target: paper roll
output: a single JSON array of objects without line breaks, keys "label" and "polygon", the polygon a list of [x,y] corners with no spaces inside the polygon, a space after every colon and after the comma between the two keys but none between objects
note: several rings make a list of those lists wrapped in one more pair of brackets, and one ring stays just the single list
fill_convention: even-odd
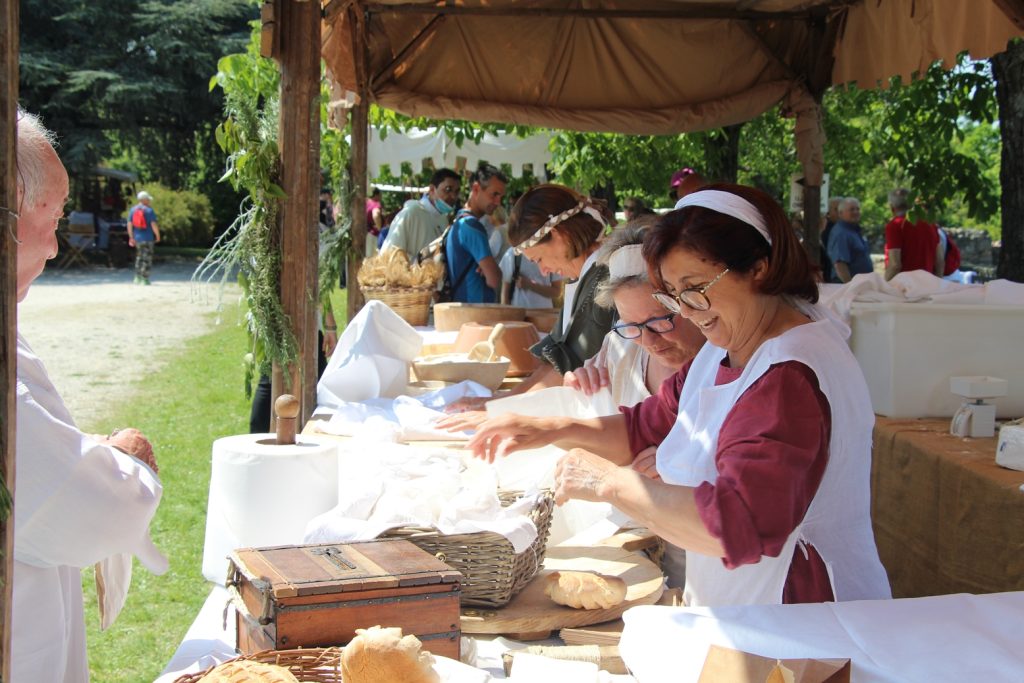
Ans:
[{"label": "paper roll", "polygon": [[236,548],[296,544],[302,543],[305,527],[309,520],[335,507],[338,501],[337,485],[338,455],[336,442],[299,436],[295,445],[276,445],[274,434],[249,434],[221,438],[214,442],[202,573],[208,580],[224,585],[228,554]]}]

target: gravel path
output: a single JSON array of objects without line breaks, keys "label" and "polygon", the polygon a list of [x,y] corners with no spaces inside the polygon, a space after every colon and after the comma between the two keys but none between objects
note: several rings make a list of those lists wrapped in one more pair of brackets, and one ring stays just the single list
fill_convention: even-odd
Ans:
[{"label": "gravel path", "polygon": [[[87,431],[105,414],[105,401],[122,398],[133,383],[159,368],[167,351],[177,348],[185,341],[208,332],[215,325],[218,294],[213,286],[195,287],[189,282],[197,261],[180,259],[157,262],[153,268],[151,286],[134,285],[132,269],[93,268],[56,271],[52,265],[33,284],[26,299],[18,305],[18,329],[43,362],[79,426]],[[238,285],[230,285],[223,297],[226,310],[233,310],[239,291]]]}]

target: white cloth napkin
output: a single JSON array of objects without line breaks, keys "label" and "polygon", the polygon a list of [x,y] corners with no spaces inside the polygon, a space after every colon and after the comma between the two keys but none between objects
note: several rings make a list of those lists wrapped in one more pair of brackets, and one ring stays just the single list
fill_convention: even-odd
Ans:
[{"label": "white cloth napkin", "polygon": [[445,415],[444,406],[463,397],[491,397],[491,391],[477,382],[464,381],[417,396],[400,396],[394,399],[371,399],[360,402],[340,402],[329,408],[318,410],[318,414],[331,414],[330,421],[316,421],[315,428],[320,432],[372,440],[396,442],[421,441],[450,441],[468,439],[468,434],[450,432],[438,429],[434,425],[437,420]]},{"label": "white cloth napkin", "polygon": [[368,457],[367,442],[356,441],[342,447],[339,463],[339,503],[336,508],[311,520],[306,528],[305,543],[329,543],[372,539],[389,529],[403,526],[432,527],[444,534],[474,533],[480,531],[491,531],[507,538],[517,553],[525,551],[537,537],[537,527],[528,515],[536,502],[536,496],[526,495],[508,507],[501,507],[497,494],[497,477],[492,467],[478,461],[464,461],[462,453],[449,449],[413,447],[377,442],[372,444],[373,455]]},{"label": "white cloth napkin", "polygon": [[381,397],[394,397],[400,395],[408,384],[409,362],[418,355],[422,347],[422,339],[415,329],[382,302],[371,299],[346,327],[328,364],[317,385],[317,402],[319,406],[333,407],[343,402],[352,402]]}]

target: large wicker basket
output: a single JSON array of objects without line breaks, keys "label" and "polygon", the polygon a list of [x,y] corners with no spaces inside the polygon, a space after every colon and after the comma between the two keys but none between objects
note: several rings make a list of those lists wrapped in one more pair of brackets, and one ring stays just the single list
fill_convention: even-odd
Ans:
[{"label": "large wicker basket", "polygon": [[[537,528],[537,537],[528,549],[516,555],[511,543],[501,535],[493,532],[442,535],[436,529],[403,527],[382,534],[380,538],[402,538],[429,552],[463,574],[461,605],[503,607],[534,578],[543,564],[554,504],[552,492],[545,490],[539,495],[530,515]],[[498,493],[503,506],[507,506],[523,496],[523,492],[507,491]]]},{"label": "large wicker basket", "polygon": [[379,300],[389,307],[412,326],[424,326],[428,323],[431,301],[435,290],[433,288],[427,289],[403,289],[363,288],[362,292],[367,300]]},{"label": "large wicker basket", "polygon": [[[240,656],[228,661],[249,660],[286,667],[302,683],[342,683],[341,662],[342,649],[337,647],[286,650],[268,650],[248,655]],[[201,672],[184,675],[175,680],[175,683],[198,683],[214,666]]]}]

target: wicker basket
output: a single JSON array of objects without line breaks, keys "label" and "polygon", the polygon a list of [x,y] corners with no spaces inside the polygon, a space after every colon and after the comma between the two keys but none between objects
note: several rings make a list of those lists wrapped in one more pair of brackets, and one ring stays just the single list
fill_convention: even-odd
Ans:
[{"label": "wicker basket", "polygon": [[364,288],[362,291],[366,300],[378,300],[385,304],[412,326],[427,326],[434,289],[400,289]]},{"label": "wicker basket", "polygon": [[[300,681],[306,683],[342,683],[341,668],[342,648],[332,647],[286,650],[268,650],[235,658],[228,661],[249,660],[286,667]],[[204,671],[185,675],[176,679],[174,683],[198,683],[214,666]]]},{"label": "wicker basket", "polygon": [[[538,534],[531,546],[517,555],[509,541],[499,534],[492,532],[444,535],[435,529],[403,527],[382,534],[380,538],[401,538],[409,541],[438,558],[463,574],[461,605],[502,607],[533,579],[543,564],[554,504],[552,492],[545,490],[538,497],[530,516],[537,528]],[[502,505],[507,506],[522,496],[524,492],[498,492]]]}]

